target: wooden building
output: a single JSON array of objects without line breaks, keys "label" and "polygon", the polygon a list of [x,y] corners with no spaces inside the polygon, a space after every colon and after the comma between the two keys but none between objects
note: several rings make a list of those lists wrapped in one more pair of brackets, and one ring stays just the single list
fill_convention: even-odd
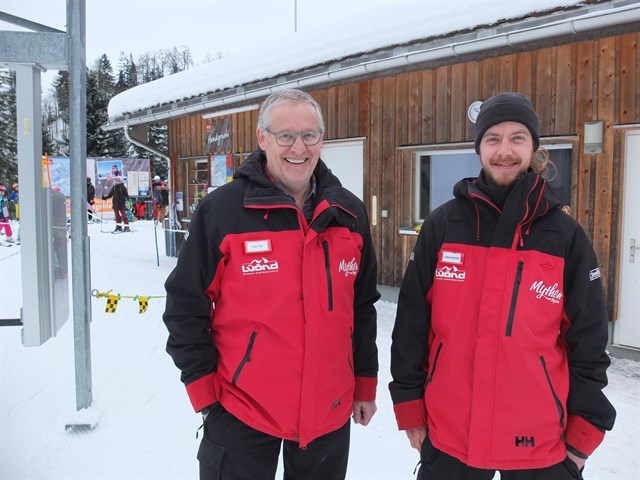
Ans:
[{"label": "wooden building", "polygon": [[[474,125],[468,117],[471,105],[502,91],[518,91],[528,96],[539,114],[542,144],[550,151],[558,170],[554,185],[592,241],[600,261],[611,320],[621,320],[613,330],[612,343],[632,349],[640,349],[640,321],[639,258],[634,262],[634,239],[640,247],[639,215],[640,153],[640,3],[636,1],[603,1],[581,3],[469,28],[433,38],[417,38],[402,44],[299,68],[266,79],[256,76],[253,82],[188,98],[174,98],[165,103],[112,116],[108,128],[129,128],[161,121],[168,125],[172,191],[184,197],[179,219],[187,221],[202,191],[211,187],[216,162],[234,167],[256,148],[257,103],[277,88],[301,88],[310,92],[322,107],[326,125],[322,157],[337,173],[345,185],[361,196],[371,216],[371,229],[379,259],[379,283],[398,287],[417,236],[415,228],[430,210],[450,198],[453,183],[466,176],[477,176],[480,162],[473,148]],[[224,135],[227,143],[222,151],[213,146]],[[212,142],[212,131],[219,132]]]}]

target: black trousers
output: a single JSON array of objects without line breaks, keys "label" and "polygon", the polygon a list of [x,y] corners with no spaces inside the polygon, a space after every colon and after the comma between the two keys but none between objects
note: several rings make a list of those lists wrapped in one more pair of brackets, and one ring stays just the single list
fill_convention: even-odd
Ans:
[{"label": "black trousers", "polygon": [[[496,470],[488,470],[470,467],[457,459],[435,448],[427,437],[424,441],[421,452],[421,466],[416,480],[493,480]],[[567,458],[562,462],[545,468],[524,470],[500,470],[500,480],[582,480],[581,473],[575,463]]]},{"label": "black trousers", "polygon": [[257,431],[237,419],[217,403],[205,419],[204,434],[197,456],[200,467],[200,480],[274,480],[276,473],[281,446],[283,448],[284,480],[343,480],[346,475],[349,449],[350,429],[349,421],[341,428],[314,440],[302,450],[297,442],[286,440]]}]

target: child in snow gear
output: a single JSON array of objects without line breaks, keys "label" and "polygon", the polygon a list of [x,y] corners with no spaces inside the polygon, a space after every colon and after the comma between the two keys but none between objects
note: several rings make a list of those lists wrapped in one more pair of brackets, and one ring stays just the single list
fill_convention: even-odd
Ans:
[{"label": "child in snow gear", "polygon": [[8,199],[8,205],[9,215],[10,219],[16,220],[20,220],[19,203],[19,183],[14,183],[12,187],[13,191],[9,194]]},{"label": "child in snow gear", "polygon": [[6,195],[6,190],[4,186],[0,184],[0,232],[4,232],[6,236],[5,241],[9,243],[14,243],[13,233],[9,219],[8,212],[8,203]]}]

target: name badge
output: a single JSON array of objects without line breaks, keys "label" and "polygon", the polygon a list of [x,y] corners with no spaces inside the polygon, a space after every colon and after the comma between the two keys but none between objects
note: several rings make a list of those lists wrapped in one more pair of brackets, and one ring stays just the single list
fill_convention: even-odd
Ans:
[{"label": "name badge", "polygon": [[444,251],[444,249],[441,253],[441,262],[446,263],[458,265],[462,265],[464,262],[464,253],[460,252]]},{"label": "name badge", "polygon": [[268,238],[264,240],[245,241],[244,246],[244,250],[245,254],[261,253],[270,252],[272,251],[271,242]]}]

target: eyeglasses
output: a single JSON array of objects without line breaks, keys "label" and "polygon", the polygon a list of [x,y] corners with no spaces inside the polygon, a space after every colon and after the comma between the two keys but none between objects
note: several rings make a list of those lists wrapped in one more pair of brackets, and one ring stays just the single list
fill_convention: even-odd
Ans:
[{"label": "eyeglasses", "polygon": [[315,131],[307,131],[299,133],[284,131],[274,132],[268,129],[264,129],[270,134],[274,135],[276,142],[279,146],[288,147],[294,144],[299,136],[304,144],[304,145],[309,146],[317,145],[320,141],[323,134],[323,130]]}]

